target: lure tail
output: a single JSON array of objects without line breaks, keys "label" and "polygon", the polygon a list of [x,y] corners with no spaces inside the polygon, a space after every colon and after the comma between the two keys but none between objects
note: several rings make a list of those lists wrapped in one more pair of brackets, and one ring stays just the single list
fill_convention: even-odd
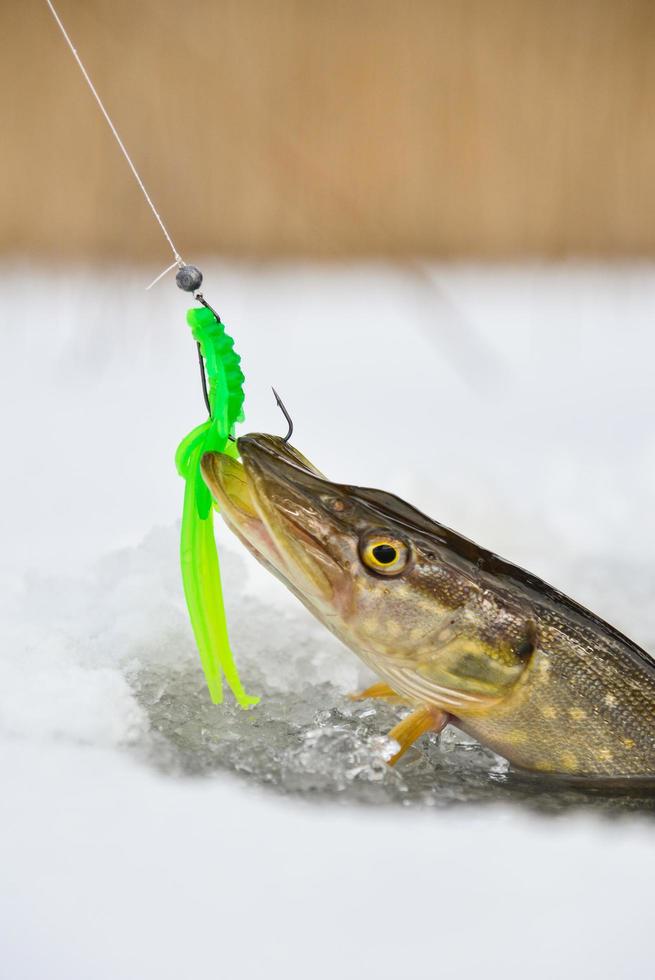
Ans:
[{"label": "lure tail", "polygon": [[229,643],[223,600],[219,563],[214,534],[212,497],[202,478],[199,462],[206,451],[215,451],[238,455],[229,437],[234,433],[234,424],[243,419],[243,375],[240,368],[240,359],[233,349],[233,340],[225,333],[224,326],[210,308],[189,309],[187,319],[205,362],[209,389],[210,418],[191,432],[179,445],[176,455],[176,468],[186,482],[182,521],[180,551],[181,567],[185,596],[195,638],[211,697],[214,704],[223,702],[223,676],[239,704],[245,708],[258,702],[259,698],[246,694],[241,683]]}]

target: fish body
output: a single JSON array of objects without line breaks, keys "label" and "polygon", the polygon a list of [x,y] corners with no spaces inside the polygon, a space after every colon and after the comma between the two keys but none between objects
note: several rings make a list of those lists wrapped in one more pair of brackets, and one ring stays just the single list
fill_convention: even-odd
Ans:
[{"label": "fish body", "polygon": [[258,560],[283,581],[311,612],[379,676],[390,694],[420,713],[453,723],[519,767],[536,772],[605,779],[655,778],[655,661],[627,637],[549,585],[431,519],[391,493],[330,482],[297,451],[278,437],[258,433],[237,440],[241,462],[219,453],[207,453],[202,460],[202,473],[228,525]]}]

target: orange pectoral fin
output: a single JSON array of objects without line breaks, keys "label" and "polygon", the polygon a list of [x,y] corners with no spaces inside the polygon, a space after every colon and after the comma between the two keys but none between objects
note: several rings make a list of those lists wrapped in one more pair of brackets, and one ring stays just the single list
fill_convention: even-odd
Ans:
[{"label": "orange pectoral fin", "polygon": [[415,710],[400,722],[388,733],[388,737],[398,742],[400,747],[398,751],[389,761],[389,765],[394,765],[421,736],[431,731],[440,732],[448,722],[448,714],[433,707],[423,707]]},{"label": "orange pectoral fin", "polygon": [[400,700],[399,695],[387,684],[383,682],[377,682],[363,691],[350,694],[349,698],[354,701],[364,700],[369,698],[374,699],[389,699]]}]

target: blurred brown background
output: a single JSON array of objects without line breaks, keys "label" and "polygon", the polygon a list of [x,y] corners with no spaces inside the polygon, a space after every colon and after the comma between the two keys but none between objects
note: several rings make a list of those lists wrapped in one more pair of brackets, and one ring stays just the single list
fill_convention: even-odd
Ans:
[{"label": "blurred brown background", "polygon": [[[655,251],[655,3],[651,0],[194,0],[58,0],[62,16],[182,254],[209,252],[248,256],[308,256],[399,255],[507,257],[542,255],[652,255]],[[43,1],[3,2],[0,15],[0,97],[3,133],[0,167],[1,250],[47,256],[139,257],[166,262],[166,247]]]}]

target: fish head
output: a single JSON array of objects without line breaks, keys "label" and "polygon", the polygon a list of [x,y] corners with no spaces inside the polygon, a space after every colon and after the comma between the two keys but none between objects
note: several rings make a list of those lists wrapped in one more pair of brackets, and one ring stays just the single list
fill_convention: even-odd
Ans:
[{"label": "fish head", "polygon": [[317,618],[360,654],[375,656],[413,657],[422,636],[435,629],[435,615],[441,606],[434,589],[435,565],[420,534],[403,522],[398,499],[382,491],[364,489],[331,482],[296,449],[282,439],[268,434],[251,434],[238,439],[240,461],[215,451],[202,457],[202,474],[226,522],[252,554],[290,588]]}]

